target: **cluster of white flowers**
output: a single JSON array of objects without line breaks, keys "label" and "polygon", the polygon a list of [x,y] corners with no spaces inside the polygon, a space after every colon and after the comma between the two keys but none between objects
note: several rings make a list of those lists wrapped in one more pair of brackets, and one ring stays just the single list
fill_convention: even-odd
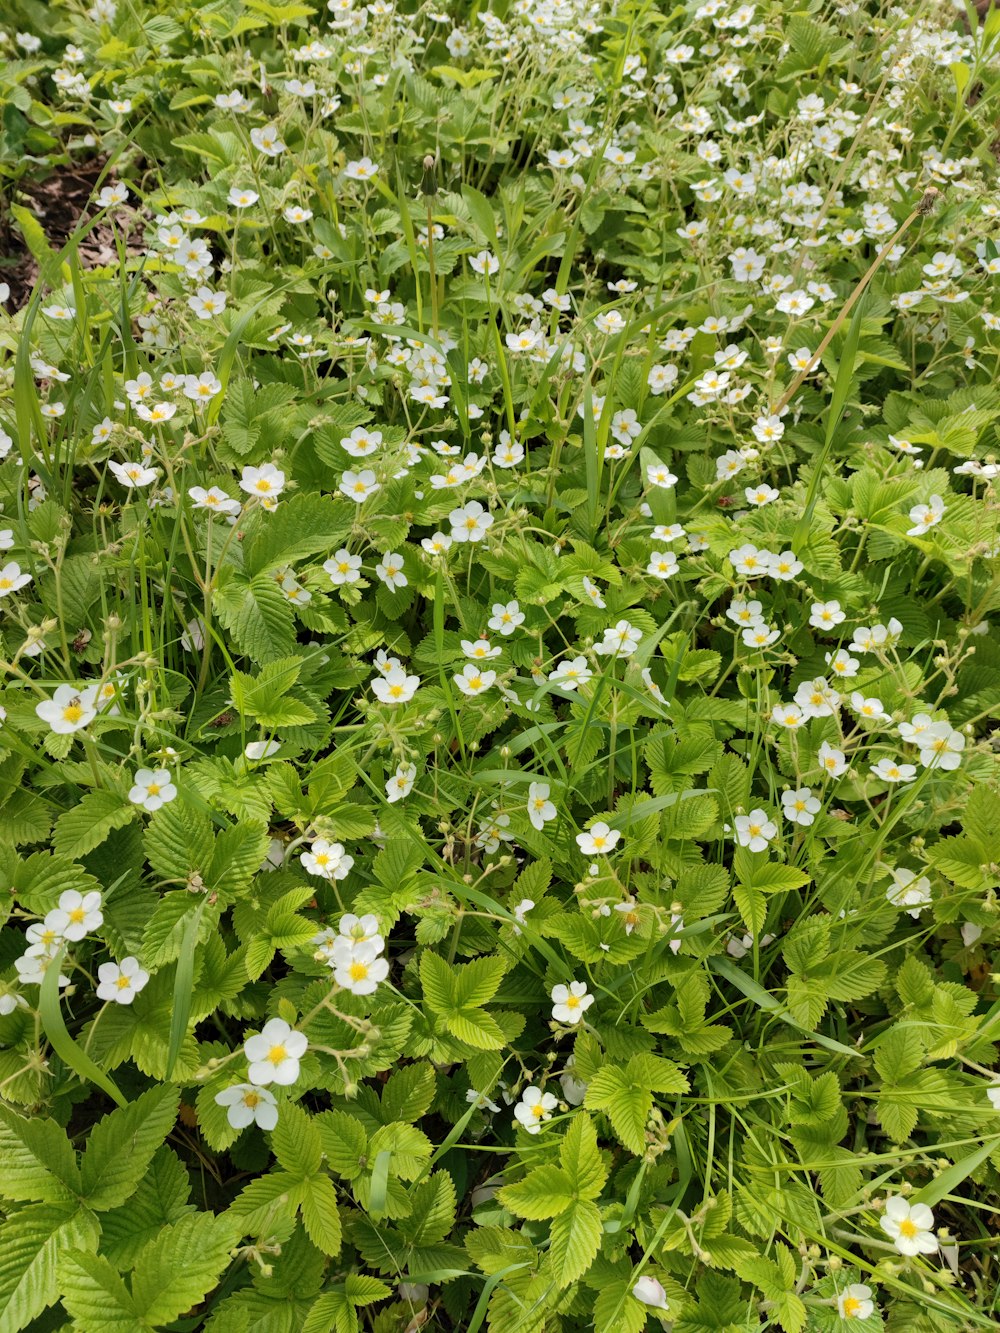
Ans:
[{"label": "cluster of white flowers", "polygon": [[369,995],[374,993],[378,985],[387,978],[389,971],[388,961],[381,956],[385,947],[385,941],[380,933],[377,918],[370,914],[360,917],[347,913],[340,921],[339,930],[325,929],[314,935],[315,957],[329,966],[333,972],[335,983],[355,995]]}]

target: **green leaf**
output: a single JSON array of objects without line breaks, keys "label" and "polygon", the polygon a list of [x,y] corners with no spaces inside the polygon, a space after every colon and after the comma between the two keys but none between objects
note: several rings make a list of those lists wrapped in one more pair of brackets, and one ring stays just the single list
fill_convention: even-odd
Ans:
[{"label": "green leaf", "polygon": [[320,1131],[306,1112],[296,1103],[288,1103],[281,1106],[278,1122],[271,1135],[271,1145],[281,1167],[291,1174],[303,1179],[319,1173],[322,1159],[322,1145]]},{"label": "green leaf", "polygon": [[479,1009],[470,1009],[449,1014],[444,1021],[448,1030],[461,1041],[479,1050],[499,1050],[507,1045],[508,1039],[496,1020],[486,1011]]},{"label": "green leaf", "polygon": [[215,590],[214,605],[219,622],[231,633],[237,648],[259,665],[290,655],[295,643],[293,608],[270,574],[260,574],[248,580],[241,574],[224,570],[226,577],[220,577]]},{"label": "green leaf", "polygon": [[195,910],[187,920],[182,939],[176,968],[165,1075],[166,1082],[172,1078],[177,1059],[187,1033],[192,1004],[195,955],[201,918],[209,899],[202,897],[198,902]]},{"label": "green leaf", "polygon": [[84,794],[77,803],[58,818],[53,834],[53,842],[57,852],[72,859],[84,856],[103,843],[114,829],[123,827],[136,817],[139,808],[111,790],[99,789]]},{"label": "green leaf", "polygon": [[[303,1224],[310,1239],[324,1254],[335,1256],[340,1253],[342,1242],[342,1231],[335,1187],[328,1175],[316,1175],[307,1180],[303,1190],[300,1207]],[[290,1108],[286,1104],[281,1110],[279,1124]]]},{"label": "green leaf", "polygon": [[235,1227],[228,1217],[201,1213],[186,1216],[161,1231],[142,1251],[137,1260],[132,1286],[132,1294],[136,1310],[148,1326],[172,1322],[200,1302],[215,1285],[229,1261],[230,1251],[236,1237]]},{"label": "green leaf", "polygon": [[643,1155],[646,1145],[645,1128],[653,1102],[653,1092],[680,1094],[688,1089],[688,1080],[671,1062],[646,1055],[633,1056],[625,1068],[609,1064],[598,1071],[590,1081],[584,1104],[588,1110],[604,1110],[614,1130],[624,1145],[637,1155]]},{"label": "green leaf", "polygon": [[59,1294],[63,1305],[73,1318],[80,1333],[143,1333],[149,1326],[138,1318],[131,1294],[114,1268],[104,1256],[71,1250],[61,1256],[58,1263]]},{"label": "green leaf", "polygon": [[602,1233],[601,1215],[595,1203],[587,1199],[579,1199],[566,1211],[555,1218],[551,1226],[549,1260],[554,1277],[560,1287],[567,1286],[585,1274],[599,1251]]},{"label": "green leaf", "polygon": [[47,967],[39,991],[39,1016],[48,1041],[66,1065],[76,1073],[84,1083],[94,1083],[104,1091],[120,1106],[126,1106],[126,1101],[114,1082],[87,1054],[85,1050],[76,1043],[67,1030],[62,1014],[58,981],[66,950],[64,945]]},{"label": "green leaf", "polygon": [[80,1174],[75,1153],[62,1127],[50,1119],[24,1119],[8,1107],[0,1106],[0,1194],[9,1201],[70,1202],[78,1198],[81,1192]]},{"label": "green leaf", "polygon": [[598,1148],[596,1135],[591,1118],[581,1111],[577,1111],[560,1146],[560,1161],[573,1190],[579,1197],[595,1199],[600,1195],[607,1177],[607,1171]]},{"label": "green leaf", "polygon": [[100,1234],[98,1222],[86,1209],[72,1209],[65,1205],[43,1203],[29,1205],[8,1219],[0,1228],[0,1329],[5,1333],[17,1333],[59,1298],[57,1263],[61,1256],[71,1250],[96,1250]]},{"label": "green leaf", "polygon": [[157,1151],[176,1121],[179,1099],[177,1088],[158,1086],[150,1089],[124,1108],[113,1111],[96,1124],[90,1132],[81,1167],[83,1195],[89,1207],[99,1211],[120,1206],[136,1190]]},{"label": "green leaf", "polygon": [[571,1206],[575,1197],[574,1185],[566,1171],[553,1165],[543,1165],[533,1170],[520,1182],[501,1188],[498,1192],[498,1197],[505,1207],[519,1216],[532,1220],[539,1220],[554,1217]]},{"label": "green leaf", "polygon": [[184,799],[177,799],[163,806],[152,815],[146,827],[143,840],[145,855],[156,875],[165,880],[178,881],[188,880],[194,873],[204,873],[211,861],[213,846],[212,826],[207,816],[200,810],[193,809]]}]

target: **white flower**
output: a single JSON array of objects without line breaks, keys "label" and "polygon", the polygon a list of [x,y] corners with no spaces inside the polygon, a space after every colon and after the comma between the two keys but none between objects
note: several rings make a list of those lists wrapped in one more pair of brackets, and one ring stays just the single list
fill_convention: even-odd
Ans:
[{"label": "white flower", "polygon": [[366,995],[374,993],[379,983],[388,977],[389,967],[387,960],[378,956],[381,948],[372,941],[362,941],[346,949],[338,944],[334,951],[334,982],[356,995]]},{"label": "white flower", "polygon": [[[24,955],[13,961],[18,974],[17,980],[20,985],[41,985],[48,967],[54,962],[54,955],[40,945],[33,945],[27,949]],[[57,985],[61,988],[69,986],[69,978],[60,974]]]},{"label": "white flower", "polygon": [[600,821],[591,826],[589,830],[576,835],[576,842],[583,855],[588,856],[599,854],[606,854],[611,852],[621,837],[621,831],[617,829],[612,829],[606,822]]},{"label": "white flower", "polygon": [[726,611],[726,616],[739,625],[746,627],[752,627],[765,623],[762,614],[762,605],[761,601],[735,598]]},{"label": "white flower", "polygon": [[221,488],[214,486],[208,489],[196,486],[189,488],[188,493],[194,509],[222,513],[234,516],[240,514],[241,506],[239,502],[229,497]]},{"label": "white flower", "polygon": [[962,761],[960,757],[965,745],[965,735],[951,728],[947,721],[938,721],[933,724],[919,740],[920,750],[919,755],[920,763],[925,767],[933,767],[947,771],[957,769]]},{"label": "white flower", "polygon": [[526,914],[533,909],[536,905],[534,901],[528,898],[524,898],[512,908],[512,913],[518,925],[514,925],[512,928],[514,935],[521,935],[520,925],[524,925]]},{"label": "white flower", "polygon": [[912,781],[916,775],[916,769],[914,765],[897,763],[894,759],[882,758],[876,764],[871,766],[871,771],[877,779],[891,783]]},{"label": "white flower", "polygon": [[466,656],[475,661],[490,660],[501,655],[502,649],[498,646],[492,646],[487,638],[481,638],[474,641],[464,639],[460,641],[463,652]]},{"label": "white flower", "polygon": [[421,546],[428,554],[433,556],[445,554],[453,544],[453,540],[451,536],[438,531],[430,536],[421,539]]},{"label": "white flower", "polygon": [[771,552],[760,549],[751,543],[746,544],[729,552],[729,559],[733,566],[736,573],[746,578],[752,578],[759,577],[771,572],[771,563],[773,556]]},{"label": "white flower", "polygon": [[376,952],[381,952],[384,947],[384,942],[380,932],[378,919],[372,912],[359,917],[353,913],[346,913],[339,922],[339,938],[353,948],[357,945],[372,943],[376,945]]},{"label": "white flower", "polygon": [[453,676],[453,680],[458,689],[465,695],[471,697],[479,694],[490,688],[495,682],[497,673],[492,671],[482,671],[473,663],[467,663],[463,669],[462,673]]},{"label": "white flower", "polygon": [[417,773],[416,765],[409,763],[401,763],[397,767],[394,775],[385,781],[387,799],[391,804],[403,799],[409,795],[414,785]]},{"label": "white flower", "polygon": [[228,195],[228,200],[231,205],[240,209],[250,207],[257,203],[259,198],[258,193],[251,189],[245,189],[235,186],[231,186]]},{"label": "white flower", "polygon": [[500,264],[497,257],[487,250],[482,250],[476,255],[469,258],[469,265],[476,272],[480,274],[496,274],[499,270]]},{"label": "white flower", "polygon": [[825,740],[821,745],[818,752],[818,763],[828,776],[835,778],[840,776],[847,771],[848,766],[844,752],[831,746]]},{"label": "white flower", "polygon": [[513,600],[507,604],[493,603],[491,617],[487,623],[488,627],[506,637],[513,633],[518,626],[522,624],[525,618],[525,614],[521,612],[517,601]]},{"label": "white flower", "polygon": [[400,667],[393,667],[381,677],[372,680],[372,689],[378,700],[385,704],[395,705],[408,702],[413,696],[420,683],[419,677],[409,675]]},{"label": "white flower", "polygon": [[915,525],[907,531],[907,535],[922,535],[941,521],[946,511],[946,507],[940,495],[934,494],[930,498],[927,504],[917,505],[909,510],[909,519]]},{"label": "white flower", "polygon": [[344,173],[349,179],[362,181],[371,179],[376,175],[380,166],[365,155],[359,160],[349,162],[346,167]]},{"label": "white flower", "polygon": [[47,914],[45,920],[46,927],[56,932],[65,940],[76,942],[100,928],[104,920],[101,908],[101,893],[95,890],[82,894],[76,890],[65,890],[59,897],[57,907]]},{"label": "white flower", "polygon": [[403,570],[404,557],[396,552],[388,552],[382,556],[380,561],[376,566],[376,574],[390,590],[407,586],[408,580]]},{"label": "white flower", "polygon": [[911,1204],[898,1195],[886,1198],[884,1214],[880,1220],[881,1228],[892,1240],[897,1250],[907,1256],[936,1253],[939,1243],[932,1232],[934,1221],[932,1210],[922,1203]]},{"label": "white flower", "polygon": [[669,489],[676,485],[678,479],[665,464],[649,464],[646,470],[648,484],[658,488]]},{"label": "white flower", "polygon": [[794,552],[787,550],[771,556],[769,566],[767,571],[772,577],[781,581],[791,581],[803,570],[803,564],[795,556]]},{"label": "white flower", "polygon": [[362,427],[356,427],[348,436],[341,438],[340,443],[347,453],[354,457],[364,457],[377,451],[383,440],[383,434],[378,431],[369,431]]},{"label": "white flower", "polygon": [[918,919],[922,909],[932,902],[930,880],[925,876],[917,877],[916,872],[906,867],[891,869],[893,883],[886,893],[887,899],[892,905],[906,910],[913,919]]},{"label": "white flower", "polygon": [[629,656],[635,652],[643,636],[642,631],[632,626],[628,621],[623,619],[617,622],[615,626],[604,630],[604,638],[602,643],[595,645],[594,652],[600,655]]},{"label": "white flower", "polygon": [[754,626],[743,629],[741,635],[742,640],[745,645],[751,648],[763,649],[779,639],[781,633],[779,629],[764,622],[760,622]]},{"label": "white flower", "polygon": [[358,555],[353,554],[344,547],[335,552],[332,557],[324,562],[323,568],[329,576],[334,586],[340,586],[357,582],[360,578],[360,572],[362,565],[362,558]]},{"label": "white flower", "polygon": [[274,1096],[267,1088],[241,1083],[225,1089],[216,1095],[215,1103],[227,1109],[227,1118],[231,1127],[242,1130],[252,1124],[258,1125],[262,1130],[269,1131],[275,1128],[278,1118],[277,1102]]},{"label": "white flower", "polygon": [[747,815],[737,816],[734,821],[736,836],[739,845],[747,848],[752,852],[761,852],[766,850],[769,843],[777,834],[777,827],[762,809],[754,809]]},{"label": "white flower", "polygon": [[129,800],[149,812],[155,811],[174,799],[177,794],[176,786],[172,783],[170,773],[164,769],[151,770],[147,768],[141,768],[136,771],[133,785],[129,793]]},{"label": "white flower", "polygon": [[824,678],[815,678],[801,684],[796,691],[794,699],[806,717],[813,718],[833,716],[839,706],[840,694],[830,686]]},{"label": "white flower", "polygon": [[586,983],[573,980],[568,987],[561,984],[554,986],[551,992],[551,998],[553,1002],[553,1019],[557,1022],[574,1025],[582,1019],[583,1013],[594,1003],[594,997],[588,992]]},{"label": "white flower", "polygon": [[656,1309],[667,1310],[668,1304],[665,1290],[661,1283],[651,1276],[643,1275],[638,1278],[632,1288],[632,1296],[641,1303]]},{"label": "white flower", "polygon": [[269,758],[281,750],[281,742],[275,739],[268,740],[251,742],[246,745],[244,752],[246,758],[254,762]]},{"label": "white flower", "polygon": [[216,292],[205,286],[200,286],[194,295],[190,296],[187,302],[188,306],[199,319],[207,320],[226,311],[226,293],[222,291]]},{"label": "white flower", "polygon": [[481,1110],[488,1110],[494,1113],[500,1112],[501,1107],[485,1094],[479,1092],[473,1088],[469,1088],[466,1093],[466,1099],[467,1103],[474,1105]]},{"label": "white flower", "polygon": [[359,504],[363,502],[379,489],[379,484],[373,471],[369,469],[364,469],[359,472],[348,470],[343,473],[338,489],[343,495]]},{"label": "white flower", "polygon": [[256,148],[267,156],[275,157],[285,150],[286,146],[279,136],[277,128],[272,122],[263,127],[255,128],[250,131],[250,140]]},{"label": "white flower", "polygon": [[743,490],[748,503],[758,507],[762,507],[777,500],[781,493],[775,488],[765,484],[761,484],[754,488],[748,487]]},{"label": "white flower", "polygon": [[216,396],[222,389],[222,383],[211,371],[207,371],[197,376],[191,375],[185,376],[183,382],[183,394],[193,401],[206,401]]},{"label": "white flower", "polygon": [[1000,1080],[986,1087],[986,1095],[993,1109],[1000,1111]]},{"label": "white flower", "polygon": [[872,1294],[871,1288],[864,1284],[850,1284],[837,1296],[837,1307],[838,1313],[842,1319],[856,1319],[863,1320],[869,1318],[875,1310],[874,1302],[870,1299]]},{"label": "white flower", "polygon": [[0,568],[0,597],[4,597],[19,590],[30,582],[32,578],[31,573],[23,573],[18,563],[12,561]]},{"label": "white flower", "polygon": [[247,466],[242,469],[240,487],[244,492],[270,500],[274,500],[281,494],[285,484],[285,474],[272,463],[266,463],[258,467]]},{"label": "white flower", "polygon": [[308,1048],[308,1042],[305,1035],[292,1029],[286,1021],[277,1018],[269,1021],[260,1032],[247,1039],[244,1044],[244,1051],[249,1063],[249,1080],[253,1085],[264,1086],[274,1083],[284,1087],[294,1083],[298,1076],[300,1060]]},{"label": "white flower", "polygon": [[578,656],[570,660],[559,663],[548,675],[548,680],[566,691],[573,691],[585,684],[592,678],[592,673],[589,668],[585,657]]},{"label": "white flower", "polygon": [[35,706],[36,716],[48,723],[53,732],[60,734],[69,734],[87,726],[97,715],[93,687],[81,690],[72,685],[66,684],[57,687],[52,699],[41,702]]},{"label": "white flower", "polygon": [[536,1087],[530,1086],[523,1090],[520,1102],[516,1106],[514,1112],[515,1119],[525,1128],[528,1133],[535,1134],[539,1132],[542,1123],[551,1119],[551,1114],[558,1104],[558,1099],[551,1093],[543,1092]]},{"label": "white flower", "polygon": [[112,460],[108,464],[109,468],[121,484],[130,489],[137,488],[143,488],[151,484],[156,478],[158,474],[158,469],[145,466],[138,462],[127,462],[122,464]]},{"label": "white flower", "polygon": [[790,730],[796,730],[805,723],[806,719],[798,705],[794,703],[786,704],[779,703],[772,708],[771,718],[773,722]]},{"label": "white flower", "polygon": [[131,1004],[135,997],[145,986],[149,980],[149,973],[142,969],[136,957],[130,956],[123,959],[120,964],[112,962],[101,964],[98,969],[99,984],[96,989],[97,998],[103,1001],[111,1001],[121,1004]]},{"label": "white flower", "polygon": [[345,878],[354,864],[354,858],[346,854],[343,845],[320,838],[313,841],[309,851],[301,854],[300,861],[307,872],[328,880],[340,880]]},{"label": "white flower", "polygon": [[862,717],[882,721],[887,720],[888,716],[884,707],[880,700],[874,697],[866,697],[862,692],[856,691],[851,694],[851,707]]},{"label": "white flower", "polygon": [[826,602],[816,602],[811,605],[809,624],[818,629],[831,629],[842,623],[846,616],[842,610],[838,601],[833,600]]},{"label": "white flower", "polygon": [[479,502],[473,501],[450,512],[449,519],[452,526],[452,538],[458,542],[474,542],[482,540],[494,521],[492,514],[488,513]]},{"label": "white flower", "polygon": [[677,556],[672,552],[653,551],[650,556],[646,572],[661,579],[666,579],[676,574],[679,570],[679,562]]},{"label": "white flower", "polygon": [[546,823],[557,817],[557,810],[555,804],[549,799],[550,793],[550,786],[546,783],[532,782],[529,786],[527,808],[530,821],[535,829],[541,831]]},{"label": "white flower", "polygon": [[821,810],[821,802],[813,796],[810,788],[806,787],[796,790],[786,790],[781,794],[782,808],[782,813],[790,822],[803,826],[808,826],[812,824],[816,814]]}]

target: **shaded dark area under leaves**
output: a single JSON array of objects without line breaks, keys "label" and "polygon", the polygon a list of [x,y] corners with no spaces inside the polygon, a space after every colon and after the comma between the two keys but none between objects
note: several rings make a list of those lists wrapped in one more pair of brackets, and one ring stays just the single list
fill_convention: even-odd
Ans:
[{"label": "shaded dark area under leaves", "polygon": [[[96,156],[87,161],[60,166],[43,180],[19,182],[12,201],[31,210],[41,226],[50,245],[57,250],[62,248],[83,216],[106,162],[104,156]],[[0,280],[10,286],[9,309],[18,310],[27,304],[39,272],[39,266],[9,210],[9,198],[0,202]],[[93,267],[113,262],[117,258],[111,226],[102,222],[81,241],[79,253],[84,267]]]}]

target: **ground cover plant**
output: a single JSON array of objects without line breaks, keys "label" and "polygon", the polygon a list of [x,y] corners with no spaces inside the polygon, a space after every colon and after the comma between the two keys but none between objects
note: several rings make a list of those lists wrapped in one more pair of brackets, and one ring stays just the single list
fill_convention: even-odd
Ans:
[{"label": "ground cover plant", "polygon": [[1000,91],[1000,16],[940,5],[529,0],[483,5],[7,0],[2,32],[0,407],[0,1332],[399,1333],[427,1329],[520,1333],[996,1327],[998,1272],[1000,778],[993,727],[1000,697],[998,477],[1000,254],[995,127]]}]

